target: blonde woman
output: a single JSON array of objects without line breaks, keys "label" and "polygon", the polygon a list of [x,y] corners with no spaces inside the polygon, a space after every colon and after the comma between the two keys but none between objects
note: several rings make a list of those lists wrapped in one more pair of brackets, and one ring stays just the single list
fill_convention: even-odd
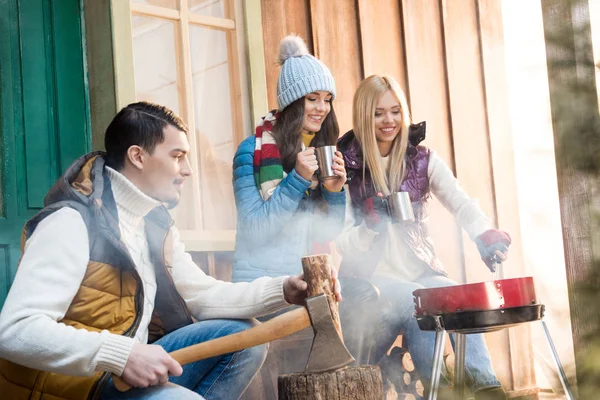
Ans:
[{"label": "blonde woman", "polygon": [[[340,139],[338,147],[343,153],[347,171],[348,199],[346,210],[346,228],[336,242],[344,260],[339,273],[343,275],[367,279],[379,289],[383,301],[390,304],[391,312],[384,313],[381,328],[370,337],[376,338],[373,361],[378,361],[390,347],[398,334],[402,334],[421,378],[427,382],[430,376],[435,333],[420,331],[412,314],[414,310],[412,292],[418,288],[447,286],[457,284],[449,278],[437,256],[427,228],[427,203],[432,194],[438,198],[477,244],[484,261],[491,269],[495,257],[504,260],[511,240],[507,233],[493,229],[489,220],[474,201],[462,190],[452,172],[435,152],[418,144],[425,138],[425,122],[411,126],[411,119],[405,95],[395,80],[391,77],[374,75],[364,80],[355,93],[353,107],[353,129]],[[482,335],[467,335],[466,373],[476,399],[505,399],[505,393],[495,375]],[[390,221],[383,197],[397,191],[409,192],[416,220],[409,224],[395,224]],[[345,291],[346,302],[351,302],[352,293]]]}]

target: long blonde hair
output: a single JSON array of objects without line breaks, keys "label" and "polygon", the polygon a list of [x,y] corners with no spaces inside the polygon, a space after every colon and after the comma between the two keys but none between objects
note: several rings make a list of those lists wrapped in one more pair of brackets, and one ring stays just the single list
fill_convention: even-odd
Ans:
[{"label": "long blonde hair", "polygon": [[[370,171],[376,190],[383,192],[385,196],[399,189],[405,174],[405,155],[408,144],[408,131],[411,123],[411,119],[406,96],[397,81],[389,76],[372,75],[361,82],[354,95],[353,104],[353,129],[356,137],[362,149],[364,161],[363,166],[363,182],[367,167]],[[400,131],[393,142],[389,156],[391,156],[389,172],[385,171],[377,145],[375,127],[375,113],[378,101],[388,89],[395,96],[400,105],[402,120],[402,126]]]}]

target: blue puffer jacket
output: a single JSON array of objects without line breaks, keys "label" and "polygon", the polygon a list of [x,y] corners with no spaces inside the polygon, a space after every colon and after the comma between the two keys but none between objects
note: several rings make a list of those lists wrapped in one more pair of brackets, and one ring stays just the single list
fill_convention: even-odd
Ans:
[{"label": "blue puffer jacket", "polygon": [[[313,241],[321,241],[334,240],[343,229],[345,214],[345,192],[329,192],[323,187],[311,192],[310,196],[306,193],[312,183],[302,178],[294,169],[284,178],[267,201],[263,200],[256,185],[253,174],[253,157],[255,146],[255,136],[251,136],[241,143],[234,157],[233,168],[233,178],[234,192],[237,209],[237,224],[236,247],[232,278],[233,282],[250,281],[263,276],[275,277],[285,275],[294,275],[302,272],[301,257],[310,253],[310,246]],[[316,209],[321,195],[327,205],[326,210]]]}]

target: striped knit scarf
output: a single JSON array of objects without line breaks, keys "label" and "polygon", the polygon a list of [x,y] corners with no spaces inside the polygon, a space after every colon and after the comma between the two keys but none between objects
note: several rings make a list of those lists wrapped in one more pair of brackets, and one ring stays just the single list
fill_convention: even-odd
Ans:
[{"label": "striped knit scarf", "polygon": [[[276,111],[272,111],[262,118],[255,132],[256,140],[253,161],[253,166],[255,182],[264,201],[269,199],[279,184],[287,175],[283,168],[281,161],[281,156],[275,140],[271,132],[276,121],[277,115]],[[318,241],[311,241],[309,232],[306,254],[318,254],[327,253],[332,254],[332,242],[326,241],[322,242]],[[310,198],[310,191],[318,187],[318,179],[313,175],[311,187],[307,192]],[[328,204],[320,197],[317,207],[326,208]],[[301,149],[305,149],[304,143]]]},{"label": "striped knit scarf", "polygon": [[[275,139],[271,133],[277,117],[276,111],[272,111],[262,118],[255,132],[256,139],[253,160],[254,179],[262,197],[265,201],[269,199],[279,184],[287,175],[283,168],[281,160],[281,155],[277,146]],[[311,190],[318,186],[318,182],[314,176]]]}]

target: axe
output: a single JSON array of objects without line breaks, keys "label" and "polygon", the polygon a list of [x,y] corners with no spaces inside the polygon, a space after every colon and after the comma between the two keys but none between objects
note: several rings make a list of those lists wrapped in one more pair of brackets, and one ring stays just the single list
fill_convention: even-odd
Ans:
[{"label": "axe", "polygon": [[[305,372],[316,373],[335,370],[351,364],[354,359],[345,346],[334,325],[328,299],[326,294],[320,294],[306,299],[306,308],[301,307],[280,315],[261,324],[240,332],[183,348],[169,353],[172,357],[182,365],[216,356],[238,351],[279,339],[304,329],[312,325],[314,332],[314,336]],[[132,388],[119,377],[113,374],[113,383],[119,391],[126,391]]]}]

